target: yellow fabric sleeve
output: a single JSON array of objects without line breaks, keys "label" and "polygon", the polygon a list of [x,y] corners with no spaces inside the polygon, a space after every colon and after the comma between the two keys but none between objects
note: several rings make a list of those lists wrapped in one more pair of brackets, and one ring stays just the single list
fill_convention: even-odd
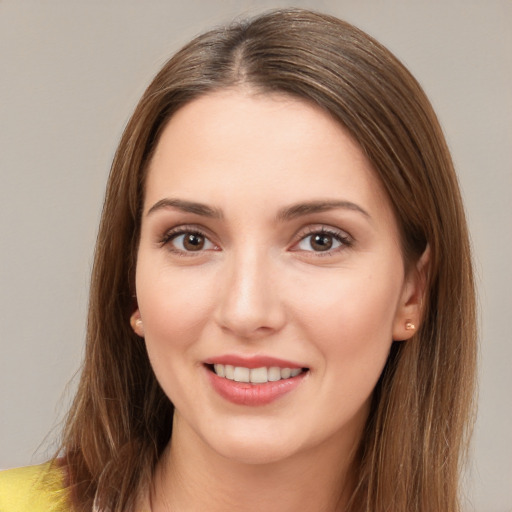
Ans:
[{"label": "yellow fabric sleeve", "polygon": [[49,463],[40,465],[23,467],[0,472],[0,512],[69,512],[70,510],[66,492],[63,488],[63,475],[60,469],[51,467]]}]

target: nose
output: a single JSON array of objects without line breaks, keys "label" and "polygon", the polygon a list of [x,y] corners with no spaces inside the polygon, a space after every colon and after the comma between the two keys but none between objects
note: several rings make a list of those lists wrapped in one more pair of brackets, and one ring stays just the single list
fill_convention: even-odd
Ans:
[{"label": "nose", "polygon": [[264,252],[254,248],[237,255],[233,254],[224,268],[222,283],[219,290],[219,299],[216,310],[216,320],[221,329],[241,339],[258,339],[272,334],[281,330],[286,321],[285,308],[280,296],[278,281],[278,271]]}]

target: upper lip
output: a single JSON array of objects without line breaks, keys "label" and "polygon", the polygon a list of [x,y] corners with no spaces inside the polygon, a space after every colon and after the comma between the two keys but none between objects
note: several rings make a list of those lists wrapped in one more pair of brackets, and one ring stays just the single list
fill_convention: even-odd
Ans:
[{"label": "upper lip", "polygon": [[243,367],[251,369],[265,367],[271,367],[288,368],[292,369],[297,368],[304,368],[304,365],[282,359],[264,355],[243,356],[232,354],[226,354],[209,358],[204,361],[204,364],[211,365],[216,364],[231,365],[237,367]]}]

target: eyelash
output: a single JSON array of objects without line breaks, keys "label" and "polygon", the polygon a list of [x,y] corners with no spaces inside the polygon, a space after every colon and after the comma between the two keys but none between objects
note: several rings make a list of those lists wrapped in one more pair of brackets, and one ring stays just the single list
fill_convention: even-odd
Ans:
[{"label": "eyelash", "polygon": [[188,257],[192,257],[204,252],[204,250],[194,251],[186,251],[173,247],[171,243],[174,240],[183,235],[194,235],[203,238],[211,243],[215,245],[205,233],[196,227],[192,226],[188,226],[184,225],[170,230],[166,232],[159,242],[162,247],[167,246],[170,251],[179,256]]},{"label": "eyelash", "polygon": [[315,257],[319,257],[332,256],[342,249],[350,248],[353,244],[353,240],[350,236],[343,232],[335,229],[323,226],[321,227],[310,227],[306,228],[306,233],[300,233],[298,240],[293,244],[296,246],[311,236],[316,235],[331,237],[335,240],[340,243],[340,246],[333,249],[329,249],[325,251],[301,251],[308,253],[314,253]]},{"label": "eyelash", "polygon": [[[295,249],[290,249],[294,252],[313,253],[317,257],[331,256],[344,248],[350,248],[353,244],[353,239],[348,235],[341,231],[323,226],[321,227],[308,227],[305,232],[300,233],[297,238],[292,247],[294,247],[298,245],[309,237],[316,235],[331,237],[335,240],[340,243],[340,246],[333,249],[329,249],[325,251],[311,251]],[[183,235],[194,235],[203,238],[217,247],[204,232],[194,226],[188,226],[184,225],[170,230],[165,233],[159,242],[161,246],[168,246],[169,250],[175,254],[180,256],[189,257],[205,252],[204,250],[192,251],[186,251],[173,247],[171,243],[174,240]]]}]

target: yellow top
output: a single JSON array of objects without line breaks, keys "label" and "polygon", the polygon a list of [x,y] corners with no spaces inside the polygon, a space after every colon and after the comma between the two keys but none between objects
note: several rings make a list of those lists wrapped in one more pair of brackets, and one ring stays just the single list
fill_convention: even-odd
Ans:
[{"label": "yellow top", "polygon": [[57,468],[51,467],[49,462],[41,465],[17,468],[0,472],[0,512],[67,512],[71,511],[67,498],[67,493],[63,486],[63,473]]}]

